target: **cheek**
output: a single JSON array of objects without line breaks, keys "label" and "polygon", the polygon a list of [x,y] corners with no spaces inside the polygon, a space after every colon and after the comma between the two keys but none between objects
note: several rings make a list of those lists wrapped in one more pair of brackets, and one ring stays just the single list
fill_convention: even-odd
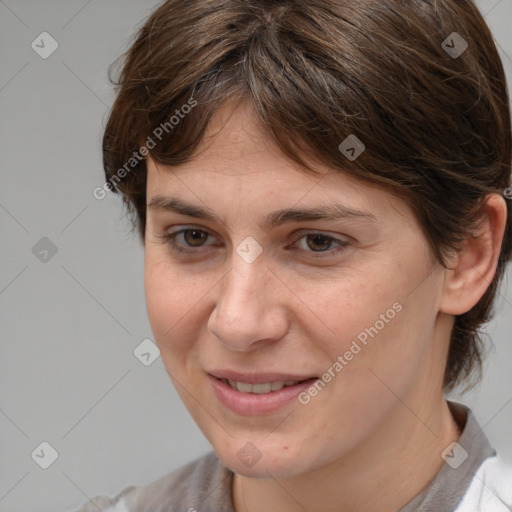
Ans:
[{"label": "cheek", "polygon": [[309,333],[312,340],[317,340],[326,350],[334,358],[350,348],[352,341],[358,339],[364,342],[365,329],[371,327],[378,321],[382,331],[385,327],[380,325],[380,315],[391,309],[390,316],[397,312],[391,308],[396,300],[397,294],[394,289],[377,277],[373,278],[370,272],[362,273],[352,272],[320,283],[310,282],[303,282],[296,294],[306,306],[307,315],[295,315],[295,319],[302,319],[302,328]]},{"label": "cheek", "polygon": [[376,377],[368,374],[369,367],[392,382],[413,373],[419,366],[432,338],[435,319],[435,290],[429,288],[428,283],[411,293],[412,276],[419,274],[411,271],[410,280],[405,272],[373,272],[368,268],[364,274],[354,273],[339,280],[302,288],[297,295],[309,298],[308,306],[309,314],[303,317],[301,328],[323,353],[322,361],[330,361],[324,370],[339,375],[343,373],[351,382]]},{"label": "cheek", "polygon": [[208,281],[200,276],[185,272],[180,272],[168,263],[156,261],[149,255],[146,259],[144,280],[146,304],[149,321],[156,341],[162,351],[171,350],[179,351],[187,347],[189,340],[195,338],[189,334],[196,330],[199,326],[197,318],[201,310],[201,298],[205,298],[209,290]]}]

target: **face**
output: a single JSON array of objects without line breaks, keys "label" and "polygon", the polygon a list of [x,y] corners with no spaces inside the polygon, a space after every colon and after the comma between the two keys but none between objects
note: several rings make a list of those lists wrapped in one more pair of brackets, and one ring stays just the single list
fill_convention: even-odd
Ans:
[{"label": "face", "polygon": [[[367,446],[400,405],[397,395],[409,403],[426,400],[437,381],[441,385],[446,345],[439,341],[437,322],[443,273],[432,261],[425,239],[407,204],[377,186],[359,181],[340,171],[317,166],[318,176],[301,172],[272,146],[252,116],[250,104],[241,104],[232,115],[227,105],[217,112],[196,156],[186,164],[166,168],[148,159],[147,218],[145,245],[145,290],[149,319],[164,364],[184,404],[221,459],[235,472],[248,476],[287,477],[322,468]],[[234,389],[225,379],[244,383]]]}]

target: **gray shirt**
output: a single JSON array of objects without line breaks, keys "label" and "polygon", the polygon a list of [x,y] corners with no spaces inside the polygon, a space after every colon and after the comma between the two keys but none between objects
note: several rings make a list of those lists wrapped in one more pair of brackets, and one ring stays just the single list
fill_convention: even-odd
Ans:
[{"label": "gray shirt", "polygon": [[[233,472],[223,464],[213,451],[146,485],[126,487],[114,497],[98,496],[84,504],[77,512],[165,512],[235,512],[232,500]],[[455,470],[446,462],[433,479],[421,493],[397,512],[450,512],[455,510],[462,499],[480,465],[488,458],[496,454],[471,411],[464,405],[449,401],[448,405],[462,433],[458,442],[468,453],[467,459]]]}]

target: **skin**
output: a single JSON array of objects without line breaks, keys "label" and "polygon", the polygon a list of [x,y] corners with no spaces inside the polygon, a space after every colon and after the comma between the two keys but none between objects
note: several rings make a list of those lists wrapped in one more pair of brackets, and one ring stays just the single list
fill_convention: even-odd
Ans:
[{"label": "skin", "polygon": [[[480,236],[452,258],[449,271],[434,261],[417,222],[407,204],[375,185],[355,180],[343,172],[316,165],[318,177],[302,172],[269,142],[246,101],[234,107],[228,101],[215,115],[197,153],[190,162],[172,167],[159,165],[148,157],[147,203],[157,195],[171,195],[217,213],[220,221],[211,221],[148,207],[145,243],[145,288],[148,316],[164,364],[184,404],[223,462],[234,472],[233,499],[236,512],[254,512],[261,510],[336,512],[396,511],[424,488],[444,464],[440,453],[461,435],[443,397],[443,374],[454,316],[470,309],[482,296],[495,271],[506,220],[506,202],[499,196],[490,194],[480,227]],[[402,309],[307,405],[295,401],[271,414],[250,417],[234,414],[219,402],[208,380],[205,369],[228,368],[244,372],[276,371],[321,376],[349,349],[353,340],[398,301]],[[276,209],[320,206],[336,203],[371,213],[376,220],[355,219],[300,221],[271,228],[263,222],[267,214]],[[174,241],[188,253],[178,253],[162,235],[188,228],[205,231],[209,236],[195,244],[192,236],[179,235]],[[264,251],[253,263],[247,263],[235,250],[250,235]],[[248,441],[255,445],[263,457],[250,468],[236,454]],[[328,238],[314,239],[317,233],[348,243],[342,247]]]}]

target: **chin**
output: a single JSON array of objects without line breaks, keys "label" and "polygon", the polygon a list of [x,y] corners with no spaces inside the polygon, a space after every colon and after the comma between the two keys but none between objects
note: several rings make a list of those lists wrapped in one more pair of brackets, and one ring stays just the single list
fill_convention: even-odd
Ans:
[{"label": "chin", "polygon": [[216,454],[229,469],[240,475],[251,478],[267,478],[284,479],[298,475],[308,470],[304,454],[288,452],[288,446],[277,449],[273,446],[266,446],[260,449],[253,444],[249,442],[239,448],[235,444],[229,449],[224,445],[219,449],[215,449]]}]

